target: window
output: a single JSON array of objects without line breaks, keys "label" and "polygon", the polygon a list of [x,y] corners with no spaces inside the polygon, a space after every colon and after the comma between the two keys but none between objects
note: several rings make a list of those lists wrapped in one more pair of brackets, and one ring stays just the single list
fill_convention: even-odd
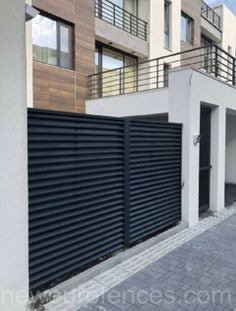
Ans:
[{"label": "window", "polygon": [[137,61],[137,57],[131,55],[121,51],[114,48],[112,48],[97,41],[96,46],[96,55],[95,53],[96,68],[97,72],[102,72],[126,66],[131,64],[135,65]]},{"label": "window", "polygon": [[122,0],[112,0],[109,2],[111,2],[116,5],[122,8],[124,7],[124,1]]},{"label": "window", "polygon": [[164,7],[164,47],[166,48],[170,48],[170,24],[171,2],[167,0],[165,0]]},{"label": "window", "polygon": [[138,0],[107,0],[109,1],[103,0],[105,6],[109,4],[108,1],[127,11],[136,16],[137,16],[138,6]]},{"label": "window", "polygon": [[107,48],[103,48],[102,60],[102,64],[103,66],[102,71],[106,71],[114,69],[121,67],[123,67],[123,56],[122,54]]},{"label": "window", "polygon": [[193,19],[184,13],[182,13],[181,20],[181,40],[186,43],[193,44]]},{"label": "window", "polygon": [[[96,64],[96,69],[97,73],[102,72],[101,79],[99,87],[101,93],[102,91],[103,96],[118,95],[121,93],[127,93],[134,92],[136,87],[136,70],[137,58],[133,56],[116,49],[107,46],[97,42],[96,47],[96,52],[95,56]],[[120,70],[114,70],[118,68],[123,68]],[[124,66],[128,66],[124,68]]]},{"label": "window", "polygon": [[138,1],[136,0],[126,0],[124,3],[124,9],[135,16],[138,16]]},{"label": "window", "polygon": [[67,69],[73,69],[74,65],[73,46],[73,26],[49,18],[41,15],[39,15],[33,19],[32,25],[33,47],[33,59],[38,62],[45,63]]}]

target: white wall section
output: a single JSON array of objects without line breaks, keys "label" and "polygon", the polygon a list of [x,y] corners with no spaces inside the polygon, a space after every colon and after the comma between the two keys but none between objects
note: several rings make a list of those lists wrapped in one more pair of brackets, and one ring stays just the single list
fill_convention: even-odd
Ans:
[{"label": "white wall section", "polygon": [[[226,125],[226,111],[225,104],[223,103],[212,109],[211,118],[211,164],[212,166],[210,178],[210,208],[213,212],[217,212],[225,207],[225,147]],[[217,101],[214,102],[217,104]]]},{"label": "white wall section", "polygon": [[191,82],[193,73],[192,70],[185,70],[177,72],[172,72],[170,75],[169,89],[170,87],[169,108],[169,121],[172,122],[183,123],[182,162],[182,220],[190,226],[194,226],[198,222],[199,212],[199,198],[198,200],[199,192],[199,145],[194,145],[193,141],[194,135],[199,135],[200,131],[200,101],[199,97],[193,97],[193,87]]},{"label": "white wall section", "polygon": [[28,195],[27,172],[27,125],[26,82],[26,51],[25,28],[25,0],[12,1],[6,0],[1,0],[0,21],[0,40],[1,44],[0,53],[0,71],[1,75],[0,84],[0,144],[1,148],[0,157],[0,210],[1,214],[0,221],[0,311],[25,311],[28,300],[29,285],[28,272]]},{"label": "white wall section", "polygon": [[[33,55],[32,36],[32,21],[28,21],[26,24],[26,47],[27,67],[27,106],[32,108],[33,106],[33,60]],[[32,0],[26,0],[26,3],[30,5],[32,4]]]},{"label": "white wall section", "polygon": [[150,59],[164,56],[169,55],[173,53],[177,53],[181,51],[181,37],[180,33],[181,27],[181,0],[176,0],[171,2],[171,14],[170,18],[171,22],[170,33],[170,49],[164,48],[164,0],[150,0],[150,19],[149,23],[150,31],[150,52],[149,57]]},{"label": "white wall section", "polygon": [[151,114],[160,114],[168,112],[168,103],[169,91],[167,87],[162,89],[156,89],[148,91],[141,92],[124,95],[107,97],[99,99],[91,100],[86,100],[86,113],[89,114],[109,116],[119,117],[132,116],[139,116]]},{"label": "white wall section", "polygon": [[232,56],[235,56],[236,46],[236,30],[235,32],[236,26],[236,17],[232,11],[224,4],[214,7],[214,9],[221,17],[222,15],[222,40],[220,44],[220,45],[227,53],[229,47],[233,48],[232,49]]}]

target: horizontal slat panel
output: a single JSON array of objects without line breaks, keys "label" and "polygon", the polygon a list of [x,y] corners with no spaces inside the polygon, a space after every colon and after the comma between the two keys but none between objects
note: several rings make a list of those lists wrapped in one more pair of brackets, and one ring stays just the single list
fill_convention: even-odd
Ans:
[{"label": "horizontal slat panel", "polygon": [[[170,226],[179,221],[181,212],[181,126],[174,124],[159,124],[155,122],[130,121],[130,131],[126,133],[125,121],[121,119],[82,115],[29,109],[28,118],[29,178],[29,227],[30,289],[36,289],[49,284],[53,281],[67,276],[82,269],[93,262],[127,246],[124,241],[136,242]],[[125,174],[125,167],[129,170],[129,174]],[[129,227],[129,231],[125,230],[125,225]],[[127,140],[129,140],[129,147],[127,150]],[[128,188],[128,197],[126,192]]]},{"label": "horizontal slat panel", "polygon": [[124,183],[123,179],[124,163],[124,133],[123,120],[119,119],[76,115],[63,113],[29,110],[28,126],[29,136],[29,202],[30,206],[29,219],[30,271],[30,289],[35,289],[76,270],[103,256],[122,248],[124,244]]},{"label": "horizontal slat panel", "polygon": [[131,121],[130,126],[130,241],[134,242],[144,238],[154,233],[165,229],[179,221],[181,216],[181,165],[182,131],[181,126],[173,124],[158,124],[154,122],[143,122]]}]

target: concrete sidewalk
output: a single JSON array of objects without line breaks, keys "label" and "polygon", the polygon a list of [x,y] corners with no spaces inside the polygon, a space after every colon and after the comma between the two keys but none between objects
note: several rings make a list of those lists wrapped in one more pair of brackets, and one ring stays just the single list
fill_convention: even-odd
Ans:
[{"label": "concrete sidewalk", "polygon": [[196,227],[187,229],[135,256],[102,274],[64,295],[57,298],[46,306],[46,310],[81,311],[118,311],[122,310],[135,311],[147,311],[158,310],[162,311],[199,310],[215,311],[224,310],[231,311],[236,309],[236,207],[232,207],[214,216],[209,217],[201,221]]}]

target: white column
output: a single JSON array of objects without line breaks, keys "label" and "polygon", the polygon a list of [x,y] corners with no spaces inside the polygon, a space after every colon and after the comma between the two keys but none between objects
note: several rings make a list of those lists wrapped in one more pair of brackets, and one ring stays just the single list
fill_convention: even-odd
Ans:
[{"label": "white column", "polygon": [[211,171],[210,194],[210,209],[214,212],[224,209],[225,205],[225,160],[226,138],[226,107],[222,105],[212,110],[211,123],[211,163],[212,167]]},{"label": "white column", "polygon": [[29,279],[28,278],[28,215],[27,172],[27,119],[26,96],[26,53],[25,30],[25,0],[12,1],[6,0],[1,0],[0,9],[0,311],[25,311],[28,298]]},{"label": "white column", "polygon": [[[27,106],[29,107],[33,107],[33,54],[32,35],[32,20],[26,23],[26,50],[27,70]],[[32,4],[32,0],[26,0],[26,3],[30,5]]]},{"label": "white column", "polygon": [[182,160],[182,221],[187,223],[189,226],[193,226],[198,222],[199,216],[199,144],[194,145],[194,135],[199,135],[200,131],[200,100],[192,94],[192,88],[191,84],[192,74],[192,70],[182,70],[184,71],[172,72],[170,73],[169,84],[169,121],[183,124]]}]

